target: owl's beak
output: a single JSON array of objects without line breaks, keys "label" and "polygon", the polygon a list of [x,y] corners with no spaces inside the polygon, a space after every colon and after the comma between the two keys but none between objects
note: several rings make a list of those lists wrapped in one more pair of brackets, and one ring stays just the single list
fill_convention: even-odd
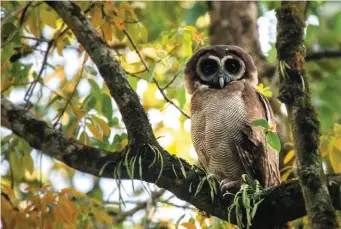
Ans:
[{"label": "owl's beak", "polygon": [[223,88],[225,85],[224,78],[223,77],[219,77],[219,81],[218,79],[220,88]]},{"label": "owl's beak", "polygon": [[216,81],[221,89],[225,87],[231,80],[232,79],[228,76],[230,75],[228,75],[223,72],[219,73],[218,72],[217,79],[218,77],[217,81]]}]

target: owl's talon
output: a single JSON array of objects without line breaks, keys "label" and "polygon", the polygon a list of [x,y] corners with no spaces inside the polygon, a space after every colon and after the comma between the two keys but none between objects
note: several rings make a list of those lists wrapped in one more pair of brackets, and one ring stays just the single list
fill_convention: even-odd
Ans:
[{"label": "owl's talon", "polygon": [[229,179],[225,179],[220,182],[220,187],[221,193],[225,194],[227,192],[231,193],[235,193],[240,189],[241,185],[242,184],[238,181],[230,181]]}]

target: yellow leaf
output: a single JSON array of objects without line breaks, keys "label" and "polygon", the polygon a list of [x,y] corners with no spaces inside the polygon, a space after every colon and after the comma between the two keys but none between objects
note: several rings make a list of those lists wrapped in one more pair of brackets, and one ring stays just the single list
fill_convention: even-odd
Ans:
[{"label": "yellow leaf", "polygon": [[89,138],[88,134],[84,131],[83,130],[79,138],[80,142],[81,142],[86,145],[90,146],[91,144],[90,138]]},{"label": "yellow leaf", "polygon": [[291,170],[287,170],[286,172],[282,174],[281,179],[281,181],[286,181],[291,173],[293,171]]},{"label": "yellow leaf", "polygon": [[102,119],[95,116],[93,116],[93,119],[99,126],[101,128],[104,135],[105,136],[109,136],[110,134],[110,128],[108,127],[108,123],[107,123]]},{"label": "yellow leaf", "polygon": [[183,223],[180,225],[188,229],[196,229],[196,225],[194,223],[190,223],[186,222],[187,223]]},{"label": "yellow leaf", "polygon": [[25,169],[31,174],[33,173],[34,169],[34,163],[32,158],[30,154],[28,153],[26,153],[23,158]]},{"label": "yellow leaf", "polygon": [[52,187],[51,184],[44,184],[41,189],[43,190],[47,190],[51,188]]},{"label": "yellow leaf", "polygon": [[284,164],[284,165],[288,163],[294,156],[295,154],[294,150],[290,150],[286,155],[283,162]]},{"label": "yellow leaf", "polygon": [[77,119],[79,119],[83,118],[86,113],[87,112],[82,111],[79,107],[78,105],[75,105],[71,107],[72,110],[75,115],[76,115]]},{"label": "yellow leaf", "polygon": [[272,97],[272,93],[269,87],[263,87],[265,86],[261,83],[257,85],[257,90],[266,97]]},{"label": "yellow leaf", "polygon": [[[1,74],[5,74],[3,73],[6,72],[11,64],[9,60],[5,61],[3,64],[2,62],[1,70]],[[16,77],[12,77],[13,79]],[[4,88],[3,86],[2,89]]]},{"label": "yellow leaf", "polygon": [[57,22],[56,24],[57,19],[57,15],[54,10],[50,10],[52,9],[48,7],[47,4],[43,4],[41,9],[40,12],[40,21],[42,21],[47,25],[54,29],[58,28],[57,27]]},{"label": "yellow leaf", "polygon": [[102,134],[100,130],[99,132],[99,130],[95,124],[91,123],[87,123],[86,125],[91,133],[93,134],[96,139],[101,140],[102,140]]},{"label": "yellow leaf", "polygon": [[27,25],[31,33],[36,37],[40,37],[40,32],[38,24],[39,24],[39,20],[37,20],[37,16],[38,16],[40,15],[31,14],[31,18],[30,16],[27,21]]},{"label": "yellow leaf", "polygon": [[330,142],[329,144],[331,145],[330,148],[331,150],[329,154],[331,164],[333,169],[335,173],[340,173],[341,171],[341,149],[341,138],[333,138]]},{"label": "yellow leaf", "polygon": [[111,40],[112,42],[113,36],[113,31],[111,25],[109,23],[105,23],[102,27],[102,29],[104,36],[105,40],[109,42],[109,44]]},{"label": "yellow leaf", "polygon": [[113,16],[113,19],[115,24],[118,29],[122,31],[123,30],[125,29],[124,23],[122,18],[117,16]]},{"label": "yellow leaf", "polygon": [[63,41],[60,39],[58,39],[56,43],[57,52],[61,57],[63,54],[64,46],[65,46]]},{"label": "yellow leaf", "polygon": [[91,20],[92,23],[95,28],[99,26],[102,19],[102,9],[100,7],[96,7],[98,8],[95,8],[94,13]]},{"label": "yellow leaf", "polygon": [[60,203],[63,208],[67,208],[73,216],[74,215],[78,212],[78,211],[76,207],[75,208],[75,204],[66,198],[64,197],[60,197]]}]

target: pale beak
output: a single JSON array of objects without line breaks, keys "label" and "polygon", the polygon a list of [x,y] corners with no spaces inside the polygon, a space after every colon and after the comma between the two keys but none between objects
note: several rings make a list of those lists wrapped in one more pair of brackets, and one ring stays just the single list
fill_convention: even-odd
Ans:
[{"label": "pale beak", "polygon": [[218,79],[220,88],[223,88],[225,86],[225,82],[223,77],[219,77],[219,81]]}]

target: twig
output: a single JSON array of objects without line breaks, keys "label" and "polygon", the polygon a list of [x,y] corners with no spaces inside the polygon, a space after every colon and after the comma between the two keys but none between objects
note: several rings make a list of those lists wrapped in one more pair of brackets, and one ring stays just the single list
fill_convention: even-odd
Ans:
[{"label": "twig", "polygon": [[164,90],[168,88],[175,80],[179,75],[181,73],[179,72],[177,73],[176,73],[172,79],[167,85],[162,88],[162,90]]},{"label": "twig", "polygon": [[160,86],[158,82],[154,77],[152,81],[156,84],[156,85],[163,97],[164,97],[165,101],[166,101],[171,104],[182,113],[185,117],[190,118],[190,116],[188,115],[181,109],[172,101],[166,96],[164,92]]},{"label": "twig", "polygon": [[40,81],[42,74],[45,69],[48,57],[50,50],[51,49],[54,42],[53,43],[53,39],[52,41],[48,42],[48,46],[45,53],[41,68],[38,75],[37,79],[32,82],[29,87],[26,93],[25,92],[24,100],[26,103],[26,109],[35,87],[37,83],[38,82]]},{"label": "twig", "polygon": [[127,217],[134,215],[137,211],[141,210],[147,207],[147,206],[150,201],[155,203],[156,202],[158,201],[160,197],[164,194],[165,190],[164,189],[160,189],[162,190],[156,192],[152,192],[152,194],[151,199],[148,200],[144,202],[138,203],[137,204],[135,207],[130,210],[121,213],[115,216],[113,220],[116,222],[122,221],[123,220]]},{"label": "twig", "polygon": [[310,61],[317,60],[325,58],[334,58],[341,57],[341,50],[330,50],[326,51],[317,52],[309,54],[305,57],[306,62],[307,61]]},{"label": "twig", "polygon": [[67,100],[64,107],[63,108],[63,109],[59,115],[58,115],[57,119],[53,125],[55,128],[59,122],[61,118],[65,112],[73,97],[77,89],[79,83],[82,78],[83,71],[84,69],[84,65],[86,61],[86,60],[85,56],[83,60],[82,66],[79,77],[75,86],[74,90],[73,90],[71,95],[70,96]]}]

